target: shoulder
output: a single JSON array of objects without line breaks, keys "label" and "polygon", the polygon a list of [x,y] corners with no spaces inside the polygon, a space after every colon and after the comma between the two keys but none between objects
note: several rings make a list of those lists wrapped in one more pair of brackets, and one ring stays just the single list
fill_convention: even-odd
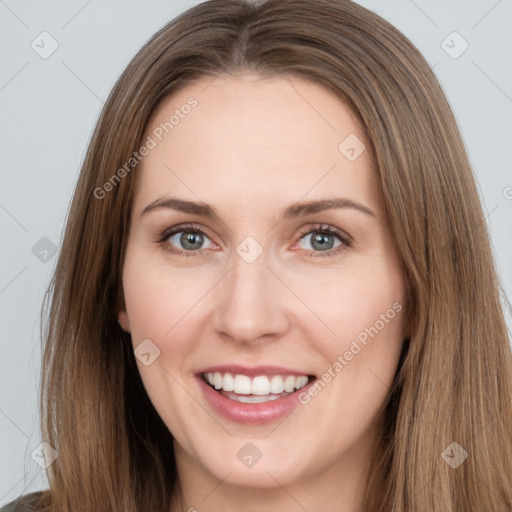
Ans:
[{"label": "shoulder", "polygon": [[35,512],[39,510],[38,503],[40,499],[47,491],[38,491],[21,496],[15,500],[1,507],[0,508],[0,512]]}]

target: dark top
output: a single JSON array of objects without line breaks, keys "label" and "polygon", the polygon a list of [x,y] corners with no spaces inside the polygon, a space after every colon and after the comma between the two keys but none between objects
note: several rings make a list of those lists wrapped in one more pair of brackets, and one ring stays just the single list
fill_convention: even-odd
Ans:
[{"label": "dark top", "polygon": [[39,499],[44,491],[38,491],[24,495],[0,508],[0,512],[34,512],[38,510],[35,507]]}]

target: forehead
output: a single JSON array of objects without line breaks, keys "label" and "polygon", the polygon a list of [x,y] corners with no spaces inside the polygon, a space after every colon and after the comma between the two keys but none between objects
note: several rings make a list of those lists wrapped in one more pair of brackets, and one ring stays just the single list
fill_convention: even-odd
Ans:
[{"label": "forehead", "polygon": [[253,74],[234,76],[208,77],[184,87],[162,101],[155,110],[146,128],[144,140],[152,139],[154,146],[143,159],[137,169],[138,179],[137,196],[147,200],[170,192],[214,198],[216,194],[244,199],[263,197],[281,202],[297,201],[307,194],[309,199],[331,195],[356,194],[360,200],[371,201],[375,199],[370,172],[368,151],[363,151],[357,159],[347,158],[347,146],[353,146],[358,153],[363,147],[364,136],[352,113],[339,97],[322,86],[296,77],[264,77]]}]

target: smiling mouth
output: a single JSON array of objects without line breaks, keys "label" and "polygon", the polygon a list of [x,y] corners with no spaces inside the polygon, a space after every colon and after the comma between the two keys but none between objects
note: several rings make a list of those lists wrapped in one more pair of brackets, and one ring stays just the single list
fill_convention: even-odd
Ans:
[{"label": "smiling mouth", "polygon": [[255,377],[251,377],[241,374],[234,374],[226,372],[220,372],[210,373],[202,373],[203,380],[213,389],[226,398],[234,401],[251,404],[255,404],[262,403],[274,400],[287,396],[300,390],[310,382],[316,378],[311,375],[274,375],[270,376],[260,375]]}]

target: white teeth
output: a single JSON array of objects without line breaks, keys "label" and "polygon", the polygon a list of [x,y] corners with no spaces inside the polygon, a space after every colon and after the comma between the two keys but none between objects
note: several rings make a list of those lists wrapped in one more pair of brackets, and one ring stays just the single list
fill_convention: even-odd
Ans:
[{"label": "white teeth", "polygon": [[229,396],[230,399],[240,402],[245,403],[262,403],[280,398],[280,396],[276,395],[261,396],[253,395],[244,396],[246,395],[241,395],[239,396]]},{"label": "white teeth", "polygon": [[266,376],[258,376],[253,379],[251,387],[251,395],[265,395],[269,394],[270,390],[270,382]]},{"label": "white teeth", "polygon": [[247,395],[251,394],[251,380],[248,376],[244,375],[235,375],[234,380],[234,392],[238,394],[247,394]]},{"label": "white teeth", "polygon": [[226,391],[234,391],[234,380],[233,376],[229,373],[224,374],[224,375],[222,388]]},{"label": "white teeth", "polygon": [[306,376],[300,376],[299,378],[298,376],[295,382],[295,389],[299,389],[305,386],[308,382],[308,377]]},{"label": "white teeth", "polygon": [[308,377],[305,375],[297,376],[289,375],[283,376],[279,375],[275,375],[270,378],[264,375],[257,376],[252,379],[248,376],[240,374],[234,375],[227,373],[216,372],[204,374],[205,379],[216,389],[235,393],[239,395],[252,395],[250,400],[241,399],[239,400],[247,403],[259,403],[255,397],[266,397],[264,401],[277,398],[270,395],[279,395],[285,392],[288,394],[305,386],[308,382]]},{"label": "white teeth", "polygon": [[286,392],[293,392],[295,388],[295,377],[293,376],[287,376],[284,382],[284,387]]},{"label": "white teeth", "polygon": [[284,390],[284,382],[282,377],[278,375],[274,376],[273,376],[270,382],[270,389],[271,393],[276,393],[278,394],[283,392]]}]

